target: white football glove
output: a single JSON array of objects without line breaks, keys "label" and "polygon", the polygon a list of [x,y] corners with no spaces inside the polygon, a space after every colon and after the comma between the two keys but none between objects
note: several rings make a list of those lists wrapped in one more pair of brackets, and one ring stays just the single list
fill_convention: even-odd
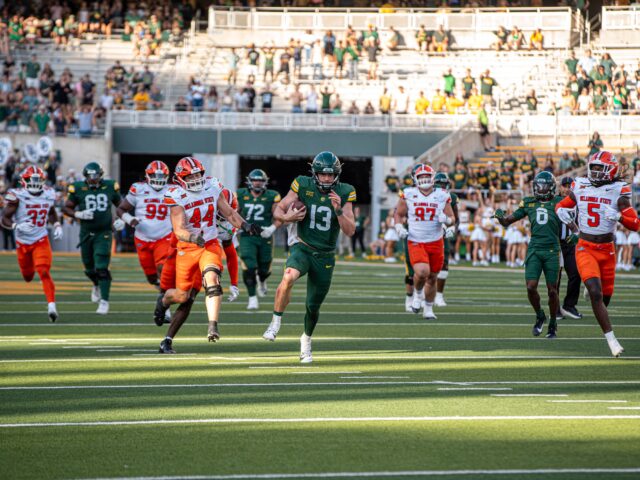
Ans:
[{"label": "white football glove", "polygon": [[79,220],[93,220],[94,216],[94,211],[89,209],[81,211],[79,211],[75,212],[74,217]]},{"label": "white football glove", "polygon": [[408,235],[408,230],[401,224],[396,224],[395,227],[395,229],[398,235],[401,239],[406,238]]},{"label": "white football glove", "polygon": [[[136,217],[132,215],[127,212],[125,212],[121,217],[124,222],[129,225],[135,228],[136,225],[140,223],[140,220]],[[132,223],[136,222],[135,223],[135,224]]]},{"label": "white football glove", "polygon": [[113,222],[113,226],[116,231],[121,231],[125,228],[126,224],[122,219],[118,218]]},{"label": "white football glove", "polygon": [[12,229],[25,234],[28,234],[32,232],[36,229],[35,225],[30,222],[23,222],[19,223],[15,223],[12,225]]},{"label": "white football glove", "polygon": [[438,214],[438,222],[443,223],[441,224],[451,225],[452,222],[450,218],[444,213],[442,212]]},{"label": "white football glove", "polygon": [[604,209],[604,215],[605,219],[613,221],[618,221],[621,217],[621,215],[619,211],[609,206],[605,205],[603,209]]},{"label": "white football glove", "polygon": [[63,238],[63,230],[61,225],[58,221],[54,224],[53,237],[55,241],[59,240]]},{"label": "white football glove", "polygon": [[230,286],[230,290],[229,295],[227,299],[230,303],[234,301],[239,297],[240,293],[239,288],[236,286],[231,285],[233,286]]},{"label": "white football glove", "polygon": [[575,219],[575,209],[570,208],[566,208],[560,207],[556,212],[556,213],[558,217],[564,224],[568,224],[572,223]]},{"label": "white football glove", "polygon": [[261,237],[267,239],[271,237],[275,231],[277,227],[276,226],[272,224],[272,225],[263,228],[261,233],[260,234]]},{"label": "white football glove", "polygon": [[447,239],[451,239],[455,237],[456,230],[455,226],[451,226],[445,229],[445,236]]}]

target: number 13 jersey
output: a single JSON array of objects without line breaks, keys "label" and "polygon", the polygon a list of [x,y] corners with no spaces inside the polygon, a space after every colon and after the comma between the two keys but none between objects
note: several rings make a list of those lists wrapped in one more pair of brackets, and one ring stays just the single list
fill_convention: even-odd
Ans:
[{"label": "number 13 jersey", "polygon": [[442,225],[438,220],[438,214],[442,213],[447,203],[451,203],[451,197],[449,193],[443,189],[433,189],[429,195],[425,195],[416,187],[409,187],[400,192],[400,197],[404,199],[407,205],[408,229],[408,240],[419,243],[429,243],[439,240],[443,235],[443,230]]},{"label": "number 13 jersey", "polygon": [[14,223],[31,223],[35,227],[32,231],[25,233],[15,229],[15,238],[17,242],[26,245],[31,245],[47,235],[47,224],[49,211],[55,202],[56,195],[54,190],[49,187],[45,186],[41,194],[37,195],[33,195],[23,188],[10,189],[6,194],[5,199],[7,203],[18,204],[14,218]]},{"label": "number 13 jersey", "polygon": [[572,190],[575,196],[578,210],[578,224],[580,231],[589,234],[598,235],[616,232],[617,221],[606,219],[604,215],[605,205],[617,211],[619,210],[617,204],[619,197],[624,196],[631,197],[631,187],[625,182],[619,181],[597,187],[592,185],[588,178],[584,177],[577,177],[572,185]]},{"label": "number 13 jersey", "polygon": [[127,202],[134,207],[134,215],[140,222],[135,228],[135,237],[140,240],[147,242],[157,241],[165,237],[171,233],[172,227],[169,212],[169,207],[165,204],[164,199],[167,191],[170,187],[166,186],[159,190],[153,189],[150,185],[145,182],[137,182],[131,186],[126,197]]}]

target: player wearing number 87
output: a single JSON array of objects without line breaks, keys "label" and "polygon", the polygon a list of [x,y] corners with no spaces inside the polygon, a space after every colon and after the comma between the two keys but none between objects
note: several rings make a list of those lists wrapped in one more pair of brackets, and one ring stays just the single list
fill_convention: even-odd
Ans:
[{"label": "player wearing number 87", "polygon": [[631,188],[623,179],[616,157],[609,152],[601,151],[589,157],[587,176],[576,178],[568,195],[556,207],[559,216],[565,224],[572,221],[571,213],[577,206],[578,214],[579,239],[576,250],[576,261],[580,276],[589,293],[593,311],[604,334],[613,356],[618,357],[624,350],[617,340],[613,332],[607,308],[614,292],[616,258],[614,242],[616,228],[618,221],[629,230],[636,231],[640,230],[640,221],[635,210],[631,205]]},{"label": "player wearing number 87", "polygon": [[[431,166],[420,163],[413,168],[412,175],[415,186],[407,188],[400,192],[400,196],[394,216],[396,230],[401,238],[407,237],[408,250],[411,264],[414,271],[414,291],[412,303],[412,309],[414,313],[419,313],[424,303],[423,318],[428,319],[434,319],[433,306],[436,294],[436,284],[437,276],[444,264],[444,244],[443,239],[444,231],[443,226],[451,226],[454,222],[454,213],[451,206],[451,197],[448,191],[441,189],[434,189],[435,172]],[[404,226],[405,221],[409,225],[407,230]]]},{"label": "player wearing number 87", "polygon": [[542,332],[546,317],[545,313],[540,304],[540,298],[537,289],[542,272],[544,272],[548,295],[550,320],[548,328],[547,338],[555,338],[557,330],[556,314],[559,310],[559,301],[557,287],[557,282],[560,269],[560,230],[561,222],[555,212],[556,206],[563,198],[555,195],[556,189],[556,181],[554,176],[549,172],[544,171],[537,174],[534,179],[532,185],[534,196],[523,198],[518,207],[511,215],[505,216],[505,212],[499,209],[495,212],[495,217],[504,228],[527,216],[531,225],[531,239],[528,246],[525,262],[525,277],[528,299],[536,314],[536,320],[532,332],[534,336],[539,336]]},{"label": "player wearing number 87", "polygon": [[116,210],[116,214],[127,224],[135,229],[135,244],[140,263],[149,283],[158,287],[162,268],[170,252],[171,221],[169,215],[169,208],[163,201],[168,188],[169,170],[166,164],[157,160],[151,162],[145,169],[146,182],[137,182],[131,185],[129,191]]},{"label": "player wearing number 87", "polygon": [[[304,332],[301,337],[301,351],[300,358],[302,363],[312,363],[311,338],[319,318],[319,310],[330,288],[335,260],[335,249],[340,230],[349,237],[355,233],[355,222],[352,205],[356,200],[356,193],[354,187],[348,184],[339,182],[342,165],[337,156],[327,151],[317,154],[311,164],[311,176],[298,176],[292,183],[289,191],[274,211],[274,219],[289,225],[289,237],[290,253],[286,263],[284,275],[276,293],[272,321],[263,335],[264,339],[274,341],[280,328],[282,315],[290,300],[293,285],[300,277],[308,274],[307,280],[306,313],[304,320]],[[290,208],[296,202],[301,202],[304,208]]]},{"label": "player wearing number 87", "polygon": [[266,279],[271,275],[271,264],[273,256],[273,233],[281,223],[273,218],[273,212],[281,198],[279,193],[274,190],[267,189],[269,179],[264,171],[259,169],[253,169],[246,178],[246,188],[239,188],[237,192],[238,210],[243,218],[264,228],[260,237],[251,236],[241,233],[239,237],[243,274],[243,280],[248,292],[249,300],[247,309],[258,309],[259,305],[256,290],[260,296],[264,296],[267,291]]},{"label": "player wearing number 87", "polygon": [[84,181],[76,182],[68,186],[68,194],[63,210],[64,214],[75,219],[80,222],[80,234],[79,245],[86,276],[90,279],[93,285],[91,300],[99,304],[96,313],[104,315],[108,313],[110,288],[112,278],[109,269],[112,241],[112,214],[111,205],[119,206],[121,199],[120,189],[117,181],[104,179],[104,173],[102,168],[97,162],[90,162],[83,169]]},{"label": "player wearing number 87", "polygon": [[50,321],[55,322],[58,317],[55,301],[55,286],[50,274],[52,259],[52,254],[47,232],[46,224],[48,219],[54,222],[54,240],[62,239],[62,229],[54,205],[56,197],[55,192],[44,184],[45,180],[45,173],[39,167],[29,166],[21,175],[20,180],[22,188],[10,189],[5,196],[6,203],[0,224],[3,228],[15,230],[18,263],[22,276],[26,282],[30,282],[37,271],[41,280],[43,289],[48,303],[48,313]]}]

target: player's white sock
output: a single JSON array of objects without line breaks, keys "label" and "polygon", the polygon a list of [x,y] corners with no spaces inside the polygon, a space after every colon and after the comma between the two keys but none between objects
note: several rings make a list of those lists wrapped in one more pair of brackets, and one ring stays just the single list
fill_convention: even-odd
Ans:
[{"label": "player's white sock", "polygon": [[433,304],[434,303],[425,301],[424,303],[423,318],[428,319],[435,319],[437,318],[433,312]]},{"label": "player's white sock", "polygon": [[465,256],[465,260],[468,261],[472,260],[471,259],[471,257],[470,253],[467,253]]},{"label": "player's white sock", "polygon": [[415,313],[419,312],[422,307],[422,304],[424,300],[424,291],[423,289],[417,290],[419,289],[414,289],[414,293],[412,303],[412,308],[414,312]]},{"label": "player's white sock", "polygon": [[272,317],[272,321],[264,333],[263,336],[264,339],[270,341],[275,341],[277,335],[281,326],[281,321],[282,315],[274,313]]},{"label": "player's white sock", "polygon": [[608,342],[616,341],[616,338],[613,331],[611,331],[604,334],[604,335]]}]

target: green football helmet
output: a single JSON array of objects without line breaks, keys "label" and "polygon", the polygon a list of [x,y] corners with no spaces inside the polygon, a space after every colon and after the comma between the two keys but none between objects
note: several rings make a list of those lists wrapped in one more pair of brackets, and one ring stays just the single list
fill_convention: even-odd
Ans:
[{"label": "green football helmet", "polygon": [[[311,164],[311,170],[312,176],[319,190],[323,193],[329,193],[338,182],[341,173],[342,165],[340,161],[336,155],[328,151],[324,151],[316,155]],[[332,183],[321,182],[318,176],[320,174],[333,174],[334,176]]]},{"label": "green football helmet", "polygon": [[535,199],[546,201],[551,199],[555,196],[556,190],[556,180],[553,174],[547,171],[541,171],[534,177],[532,185],[533,192]]},{"label": "green football helmet", "polygon": [[437,188],[441,188],[447,191],[450,187],[450,182],[449,178],[446,173],[440,172],[435,175],[434,180],[434,187]]},{"label": "green football helmet", "polygon": [[84,167],[83,171],[83,175],[87,184],[91,188],[98,188],[100,185],[103,178],[104,172],[102,167],[99,163],[95,162],[90,162]]},{"label": "green football helmet", "polygon": [[246,184],[249,189],[257,193],[262,193],[266,190],[269,179],[267,175],[263,170],[259,169],[255,169],[250,172],[246,178]]}]

